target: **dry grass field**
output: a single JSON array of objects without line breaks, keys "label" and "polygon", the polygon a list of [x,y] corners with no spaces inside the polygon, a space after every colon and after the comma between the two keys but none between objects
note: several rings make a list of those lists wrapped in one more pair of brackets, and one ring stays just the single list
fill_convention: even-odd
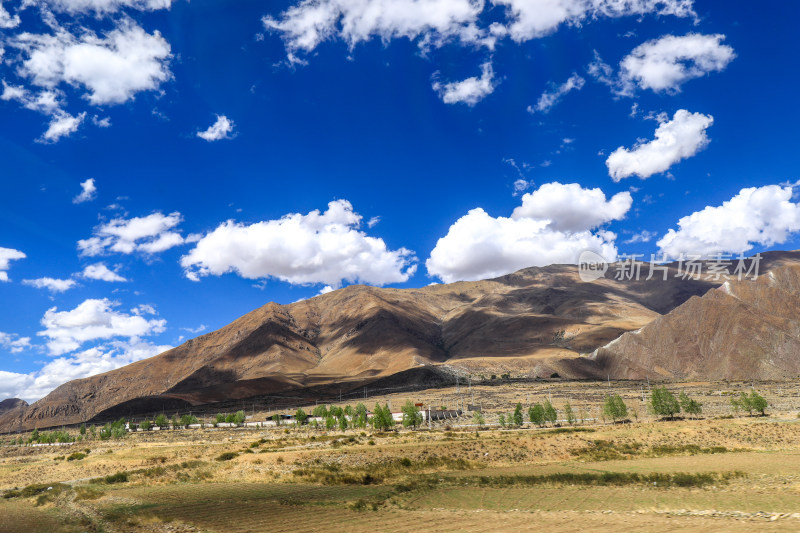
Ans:
[{"label": "dry grass field", "polygon": [[[380,432],[369,430],[326,431],[307,428],[237,429],[216,428],[132,433],[120,440],[87,440],[67,446],[35,447],[5,444],[0,450],[0,532],[35,531],[173,532],[340,531],[367,532],[572,530],[613,531],[706,531],[799,530],[800,522],[800,386],[790,383],[755,383],[755,387],[769,402],[768,417],[733,415],[729,399],[751,385],[739,383],[699,383],[670,385],[675,392],[683,390],[704,404],[701,419],[659,420],[646,409],[647,384],[571,382],[499,383],[405,393],[369,399],[369,404],[390,402],[395,411],[408,399],[439,406],[474,403],[483,407],[487,426],[479,429],[468,416],[421,429]],[[573,426],[504,428],[494,425],[500,414],[550,397],[559,410],[567,400],[585,420]],[[599,409],[608,390],[622,395],[633,412],[628,423],[604,423]],[[86,456],[66,460],[76,452]]]}]

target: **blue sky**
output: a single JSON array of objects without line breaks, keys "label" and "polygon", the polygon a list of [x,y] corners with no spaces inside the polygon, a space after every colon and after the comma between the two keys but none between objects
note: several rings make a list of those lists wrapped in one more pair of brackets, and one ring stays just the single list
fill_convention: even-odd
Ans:
[{"label": "blue sky", "polygon": [[0,11],[2,192],[0,202],[0,395],[37,399],[62,382],[119,367],[216,328],[269,301],[288,303],[356,282],[397,287],[491,277],[527,266],[574,262],[582,249],[598,250],[610,260],[625,254],[733,254],[798,248],[800,205],[796,204],[797,45],[794,24],[800,9],[792,3],[708,2],[685,0],[361,0],[248,1],[170,0],[3,0]]}]

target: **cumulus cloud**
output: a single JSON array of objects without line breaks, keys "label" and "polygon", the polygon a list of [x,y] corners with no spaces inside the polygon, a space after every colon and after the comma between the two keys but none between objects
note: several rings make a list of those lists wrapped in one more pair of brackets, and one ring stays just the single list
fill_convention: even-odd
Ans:
[{"label": "cumulus cloud", "polygon": [[210,126],[207,130],[198,132],[196,136],[209,142],[224,139],[230,139],[233,131],[234,123],[224,115],[217,115],[215,123]]},{"label": "cumulus cloud", "polygon": [[632,204],[632,195],[627,191],[618,193],[606,201],[606,194],[600,188],[586,189],[576,183],[564,184],[555,182],[544,184],[534,192],[523,194],[521,205],[513,210],[512,219],[525,218],[548,223],[548,229],[569,232],[579,232],[589,230],[611,221],[623,219]]},{"label": "cumulus cloud", "polygon": [[80,275],[82,277],[86,279],[99,280],[109,282],[124,282],[128,280],[110,269],[103,263],[97,263],[95,264],[86,266]]},{"label": "cumulus cloud", "polygon": [[315,210],[305,215],[296,213],[286,215],[280,219],[245,225],[229,220],[201,238],[190,252],[180,259],[189,279],[196,281],[202,276],[217,275],[234,272],[247,279],[274,278],[294,284],[326,284],[338,288],[343,281],[360,282],[377,285],[407,281],[416,269],[414,253],[406,249],[390,250],[382,239],[369,236],[359,229],[363,217],[353,211],[352,205],[346,200],[331,201],[325,213]]},{"label": "cumulus cloud", "polygon": [[464,80],[455,82],[441,83],[436,80],[433,84],[433,88],[440,96],[444,103],[451,104],[462,103],[473,106],[493,92],[495,87],[493,80],[494,75],[491,62],[487,62],[482,65],[482,74],[480,78],[476,77],[471,77]]},{"label": "cumulus cloud", "polygon": [[585,20],[606,17],[612,18],[650,14],[683,17],[694,17],[693,0],[550,0],[536,2],[526,0],[492,0],[492,4],[506,7],[509,23],[501,28],[495,27],[495,33],[506,34],[516,42],[523,42],[550,34],[563,24],[578,26]]},{"label": "cumulus cloud", "polygon": [[63,93],[57,90],[50,90],[30,91],[23,86],[19,85],[12,85],[3,80],[3,91],[0,95],[0,100],[7,101],[16,101],[25,108],[34,111],[47,115],[52,115],[59,111],[63,103],[62,99]]},{"label": "cumulus cloud", "polygon": [[30,337],[20,337],[19,335],[0,332],[0,347],[1,347],[7,350],[11,353],[19,353],[31,348]]},{"label": "cumulus cloud", "polygon": [[477,29],[475,23],[484,6],[484,0],[363,0],[355,2],[350,0],[302,0],[275,18],[268,16],[261,19],[266,30],[279,33],[285,43],[289,62],[304,62],[299,54],[311,52],[322,42],[336,38],[344,40],[351,49],[359,43],[377,37],[385,42],[397,38],[419,39],[422,46],[437,44],[457,38],[472,42],[484,37],[486,33]]},{"label": "cumulus cloud", "polygon": [[172,349],[171,345],[156,345],[146,341],[133,339],[128,341],[114,341],[76,353],[66,357],[59,357],[50,361],[37,371],[26,374],[0,371],[0,397],[18,397],[30,402],[38,400],[65,382],[88,377],[113,370]]},{"label": "cumulus cloud", "polygon": [[80,184],[82,189],[80,194],[79,194],[73,199],[73,203],[77,204],[82,203],[96,199],[97,190],[94,179],[90,178]]},{"label": "cumulus cloud", "polygon": [[107,14],[114,13],[126,8],[144,11],[150,11],[170,8],[173,0],[46,0],[49,6],[56,10],[71,13],[71,14],[93,12],[99,14]]},{"label": "cumulus cloud", "polygon": [[610,176],[616,182],[633,175],[645,179],[655,174],[665,172],[675,163],[693,156],[707,146],[709,142],[706,131],[713,123],[714,117],[681,109],[676,112],[671,120],[667,121],[664,116],[659,118],[660,123],[656,130],[654,139],[647,142],[639,142],[631,149],[620,147],[610,154],[606,162]]},{"label": "cumulus cloud", "polygon": [[67,137],[76,132],[86,117],[86,111],[74,116],[62,111],[57,111],[53,116],[48,126],[48,128],[43,134],[40,140],[43,142],[48,142],[55,143],[63,137]]},{"label": "cumulus cloud", "polygon": [[605,222],[622,219],[631,206],[632,200],[629,192],[620,193],[607,200],[605,194],[598,189],[585,189],[576,184],[549,183],[523,196],[522,203],[510,217],[493,217],[480,208],[471,210],[452,225],[445,236],[439,239],[426,262],[428,273],[448,283],[463,280],[472,280],[496,277],[522,268],[560,263],[575,263],[582,250],[592,249],[610,261],[616,259],[615,233],[597,228]]},{"label": "cumulus cloud", "polygon": [[61,293],[71,289],[71,288],[75,287],[76,283],[73,279],[59,279],[47,277],[35,279],[24,279],[22,284],[42,289],[46,289],[53,293]]},{"label": "cumulus cloud", "polygon": [[10,262],[12,261],[26,258],[26,254],[17,250],[9,248],[0,247],[0,282],[8,282],[9,278],[7,272],[10,267]]},{"label": "cumulus cloud", "polygon": [[604,62],[595,51],[595,59],[589,66],[589,73],[599,81],[608,85],[621,96],[631,96],[639,89],[648,89],[656,92],[679,93],[682,85],[689,80],[705,76],[709,73],[723,71],[736,56],[733,48],[722,43],[726,37],[720,34],[708,35],[690,33],[683,36],[666,35],[646,42],[637,47],[621,61],[618,76],[614,76],[612,67]]},{"label": "cumulus cloud", "polygon": [[657,233],[646,230],[642,231],[634,234],[629,238],[624,241],[625,244],[629,244],[642,243],[650,242],[653,238],[657,236]]},{"label": "cumulus cloud", "polygon": [[582,89],[585,83],[585,79],[576,74],[574,74],[563,83],[557,86],[553,85],[549,91],[543,92],[535,106],[527,108],[529,112],[537,112],[547,113],[560,101],[563,96],[574,90],[578,90]]},{"label": "cumulus cloud", "polygon": [[166,320],[154,318],[147,320],[141,312],[128,314],[114,310],[119,305],[107,299],[88,299],[72,310],[59,312],[56,307],[47,310],[41,322],[45,329],[36,334],[48,338],[47,345],[49,353],[56,356],[77,350],[86,342],[102,339],[106,340],[116,337],[125,337],[136,340],[140,337],[160,333],[165,330]]},{"label": "cumulus cloud", "polygon": [[24,57],[18,72],[34,85],[52,90],[62,84],[83,88],[88,92],[84,95],[93,105],[120,104],[133,98],[137,92],[158,89],[161,84],[172,77],[167,64],[170,57],[170,46],[158,31],[150,35],[128,18],[102,37],[85,29],[78,36],[59,28],[52,34],[22,33],[7,41],[9,45],[21,51]]},{"label": "cumulus cloud", "polygon": [[155,254],[185,243],[184,238],[174,228],[183,221],[181,214],[177,212],[166,215],[157,212],[145,217],[137,217],[129,219],[117,218],[95,228],[93,237],[78,241],[78,248],[83,256],[96,256],[112,252],[127,254],[137,252],[147,254]]},{"label": "cumulus cloud", "polygon": [[744,253],[752,249],[754,245],[770,246],[786,242],[792,234],[800,231],[800,204],[792,202],[793,188],[789,186],[768,185],[761,187],[745,188],[732,198],[719,206],[710,206],[682,218],[678,222],[678,230],[670,229],[657,243],[661,251],[676,259],[682,254],[699,254],[705,256],[712,256],[718,253]]}]

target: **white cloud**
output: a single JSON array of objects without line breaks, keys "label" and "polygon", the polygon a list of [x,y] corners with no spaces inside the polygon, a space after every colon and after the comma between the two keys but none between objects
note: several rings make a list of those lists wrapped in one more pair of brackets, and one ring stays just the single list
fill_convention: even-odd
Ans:
[{"label": "white cloud", "polygon": [[59,312],[56,307],[47,310],[41,322],[45,329],[36,334],[48,338],[47,345],[50,355],[59,355],[76,350],[85,342],[102,339],[106,340],[115,337],[125,337],[136,340],[142,336],[160,333],[165,330],[166,320],[160,319],[152,319],[148,320],[141,315],[121,313],[112,309],[119,304],[106,299],[88,299],[72,310]]},{"label": "white cloud", "polygon": [[12,261],[26,258],[26,254],[17,250],[8,248],[0,247],[0,282],[9,282],[7,271],[10,267],[10,262]]},{"label": "white cloud", "polygon": [[653,238],[657,236],[657,233],[646,230],[644,230],[638,233],[635,233],[628,239],[623,242],[626,244],[643,243],[650,242]]},{"label": "white cloud", "polygon": [[316,210],[305,215],[296,213],[286,215],[280,219],[260,222],[249,225],[240,224],[229,220],[201,238],[193,249],[180,260],[188,278],[197,281],[200,277],[235,272],[246,279],[275,278],[294,284],[311,284],[322,283],[336,287],[340,286],[343,280],[378,285],[407,281],[416,269],[414,254],[407,249],[389,250],[382,239],[369,236],[359,229],[362,217],[353,211],[352,205],[346,199],[329,202],[327,212]]},{"label": "white cloud", "polygon": [[679,93],[682,84],[691,79],[702,77],[709,73],[721,71],[736,57],[733,48],[722,43],[726,36],[720,34],[710,35],[691,33],[684,36],[667,35],[641,44],[620,62],[619,93],[625,95],[631,95],[637,87],[658,92]]},{"label": "white cloud", "polygon": [[275,18],[267,16],[262,21],[267,30],[279,33],[284,41],[290,62],[304,62],[297,54],[312,52],[320,43],[339,37],[351,47],[378,36],[384,43],[396,38],[420,39],[421,46],[434,45],[456,38],[471,42],[485,38],[485,32],[478,30],[475,23],[484,6],[484,0],[302,0]]},{"label": "white cloud", "polygon": [[27,374],[0,371],[0,397],[16,397],[32,402],[42,398],[57,387],[69,381],[88,377],[113,370],[172,349],[170,345],[156,345],[146,341],[134,339],[127,341],[114,341],[65,357],[60,357],[52,360],[38,370]]},{"label": "white cloud", "polygon": [[[30,337],[20,337],[19,335],[0,332],[0,347],[9,350],[11,354],[19,353],[31,348]],[[1,394],[0,397],[4,397]]]},{"label": "white cloud", "polygon": [[503,29],[503,33],[507,33],[515,42],[523,42],[550,34],[563,24],[578,26],[585,20],[603,17],[620,17],[650,14],[663,15],[671,15],[679,17],[694,17],[693,0],[543,0],[536,1],[526,0],[492,0],[492,4],[507,7],[507,18],[511,21]]},{"label": "white cloud", "polygon": [[231,134],[233,131],[234,123],[224,115],[217,115],[215,123],[206,130],[201,132],[197,132],[197,137],[201,138],[209,142],[218,140],[231,138]]},{"label": "white cloud", "polygon": [[[576,26],[588,19],[652,14],[685,17],[695,16],[692,0],[437,0],[301,0],[277,17],[265,17],[262,21],[266,29],[280,34],[284,42],[289,62],[304,62],[301,56],[310,52],[323,42],[336,39],[344,40],[352,50],[358,43],[377,37],[386,42],[398,38],[416,39],[423,49],[456,40],[469,46],[480,45],[492,48],[498,39],[509,37],[519,43],[549,34],[563,24]],[[480,27],[480,17],[497,6],[505,7],[505,22],[492,22],[487,28]]]},{"label": "white cloud", "polygon": [[512,196],[517,196],[523,193],[534,185],[534,183],[532,180],[528,180],[522,178],[516,179],[513,184],[513,191]]},{"label": "white cloud", "polygon": [[595,229],[607,221],[622,219],[630,207],[632,200],[629,192],[619,193],[608,200],[600,189],[585,189],[576,184],[549,183],[523,196],[522,205],[515,210],[511,217],[492,217],[480,208],[473,209],[453,224],[446,235],[439,239],[426,264],[428,273],[448,283],[461,280],[472,280],[496,277],[522,268],[560,263],[575,263],[580,253],[587,249],[595,250],[609,260],[615,260],[617,253],[614,233]]},{"label": "white cloud", "polygon": [[481,77],[471,77],[461,81],[444,83],[444,85],[436,80],[433,84],[433,88],[440,96],[444,103],[451,104],[462,103],[473,106],[493,92],[495,87],[493,80],[494,75],[491,62],[486,62],[481,66],[482,72]]},{"label": "white cloud", "polygon": [[511,218],[516,219],[524,218],[548,223],[547,229],[569,232],[579,232],[589,230],[611,221],[623,219],[633,203],[629,191],[621,192],[608,199],[600,188],[586,189],[575,183],[567,184],[555,182],[545,184],[535,191],[522,195],[522,205],[514,209]]},{"label": "white cloud", "polygon": [[24,108],[47,115],[53,115],[60,109],[63,104],[62,99],[63,94],[59,91],[46,89],[34,93],[19,85],[10,85],[4,79],[3,84],[3,91],[0,95],[0,99],[4,101],[15,101],[21,104]]},{"label": "white cloud", "polygon": [[61,293],[75,287],[76,283],[73,279],[58,279],[47,277],[42,278],[34,279],[25,279],[22,283],[26,285],[41,289],[46,289],[54,293]]},{"label": "white cloud", "polygon": [[534,108],[528,107],[529,112],[536,111],[546,113],[561,100],[561,98],[573,90],[581,90],[585,83],[585,79],[574,73],[570,78],[560,85],[551,87],[551,90],[543,92]]},{"label": "white cloud", "polygon": [[97,263],[95,264],[86,266],[80,275],[84,278],[109,282],[124,282],[128,280],[110,269],[103,263]]},{"label": "white cloud", "polygon": [[53,89],[63,83],[75,87],[83,87],[88,91],[85,96],[93,105],[120,104],[133,98],[137,92],[158,89],[162,83],[172,78],[167,64],[170,57],[170,44],[157,32],[149,34],[127,18],[102,38],[85,29],[78,37],[60,28],[53,34],[34,34],[25,32],[8,41],[9,45],[22,51],[25,57],[18,72],[36,86]]},{"label": "white cloud", "polygon": [[98,14],[105,14],[114,13],[125,8],[135,9],[140,11],[167,9],[171,7],[172,0],[45,0],[54,10],[68,12],[72,14],[81,13],[94,12]]},{"label": "white cloud", "polygon": [[41,138],[41,142],[56,142],[63,137],[67,137],[78,130],[85,118],[87,112],[83,112],[76,116],[73,116],[68,113],[61,111],[57,111],[53,116],[48,126],[48,128],[43,134]]},{"label": "white cloud", "polygon": [[21,23],[20,17],[16,14],[12,16],[4,7],[2,4],[2,0],[0,0],[0,29],[9,29],[17,27]]},{"label": "white cloud", "polygon": [[168,215],[154,213],[145,217],[137,217],[129,219],[117,218],[95,228],[93,237],[78,241],[78,248],[83,256],[95,256],[111,252],[130,254],[136,252],[148,254],[154,254],[185,243],[184,238],[177,232],[172,230],[183,220],[179,212],[174,212]]},{"label": "white cloud", "polygon": [[664,121],[663,116],[655,132],[655,138],[647,142],[638,142],[631,150],[620,147],[610,154],[606,162],[611,177],[616,182],[633,175],[645,179],[655,174],[665,172],[675,163],[693,156],[707,146],[709,142],[706,131],[713,123],[714,117],[681,109],[676,112],[671,121]]},{"label": "white cloud", "polygon": [[792,202],[794,188],[770,185],[761,187],[745,188],[732,198],[719,206],[710,206],[682,218],[678,222],[678,230],[671,229],[657,243],[661,251],[674,258],[678,257],[683,253],[710,256],[716,253],[743,253],[752,249],[755,244],[766,246],[784,243],[793,234],[800,231],[800,204]]},{"label": "white cloud", "polygon": [[73,203],[77,204],[93,200],[96,198],[97,190],[94,179],[90,178],[80,184],[83,191],[73,199]]}]

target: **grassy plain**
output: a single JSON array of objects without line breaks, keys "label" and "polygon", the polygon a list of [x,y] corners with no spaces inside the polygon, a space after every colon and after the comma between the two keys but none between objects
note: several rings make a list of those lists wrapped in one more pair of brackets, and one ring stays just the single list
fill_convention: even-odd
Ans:
[{"label": "grassy plain", "polygon": [[[762,531],[800,529],[800,386],[788,383],[755,384],[771,404],[768,417],[731,416],[729,398],[750,384],[704,383],[673,385],[673,391],[684,390],[704,403],[704,416],[697,420],[660,421],[646,411],[639,384],[544,382],[537,384],[506,383],[405,393],[376,399],[399,407],[407,398],[451,405],[475,394],[490,425],[520,402],[524,403],[550,398],[559,410],[566,400],[584,412],[584,422],[574,427],[536,428],[527,423],[523,428],[475,427],[469,416],[415,431],[374,432],[370,430],[323,431],[304,428],[248,429],[207,429],[133,433],[121,440],[90,440],[68,446],[40,447],[0,446],[0,532],[35,531],[175,532],[334,531],[368,532],[573,530],[612,531]],[[638,414],[625,424],[604,423],[597,409],[608,389],[621,394]],[[87,456],[70,461],[64,459],[77,451]]]}]

